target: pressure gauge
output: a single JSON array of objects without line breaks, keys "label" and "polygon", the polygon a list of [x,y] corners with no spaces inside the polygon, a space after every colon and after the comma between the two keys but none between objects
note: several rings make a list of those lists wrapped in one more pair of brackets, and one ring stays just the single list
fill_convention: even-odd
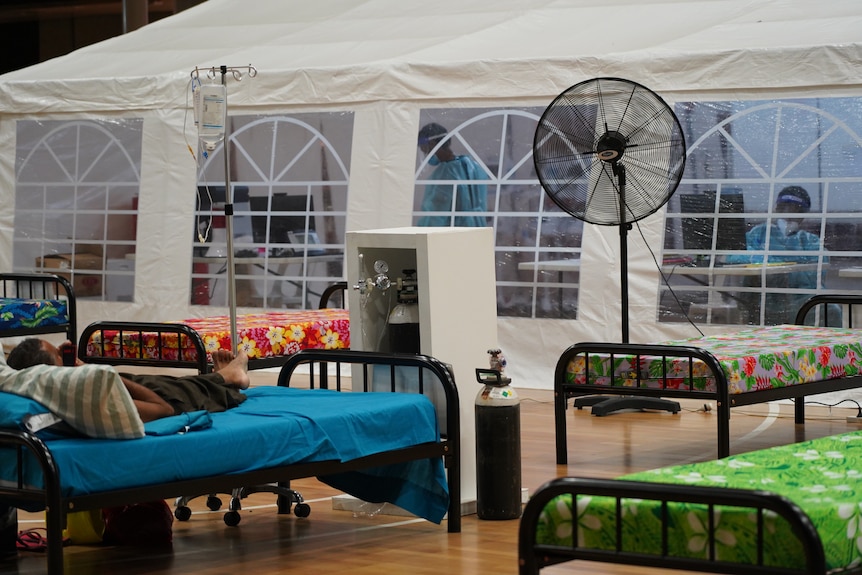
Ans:
[{"label": "pressure gauge", "polygon": [[389,267],[386,261],[382,260],[376,260],[374,263],[374,271],[379,274],[384,274],[389,271]]}]

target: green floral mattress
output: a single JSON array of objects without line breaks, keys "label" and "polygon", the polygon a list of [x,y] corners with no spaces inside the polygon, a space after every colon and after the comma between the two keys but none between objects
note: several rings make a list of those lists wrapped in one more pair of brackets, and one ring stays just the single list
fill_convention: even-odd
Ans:
[{"label": "green floral mattress", "polygon": [[28,329],[40,327],[57,326],[65,325],[69,322],[67,302],[60,300],[26,299],[16,298],[0,298],[0,332],[15,329]]},{"label": "green floral mattress", "polygon": [[[728,334],[662,342],[664,344],[695,347],[709,351],[719,360],[727,376],[730,394],[734,394],[851,376],[859,374],[862,357],[862,331],[849,329],[788,325],[781,325],[752,329]],[[567,366],[565,382],[569,384],[613,385],[627,387],[636,386],[639,373],[642,386],[660,388],[663,369],[667,368],[668,388],[684,388],[689,386],[689,360],[685,358],[663,360],[658,357],[641,356],[638,364],[633,356],[614,356],[613,365],[607,355],[590,354],[588,367],[584,355],[575,356]],[[715,382],[705,364],[696,359],[692,366],[692,388],[696,390],[715,391]]]},{"label": "green floral mattress", "polygon": [[[718,460],[675,466],[623,476],[618,479],[658,483],[723,487],[770,491],[787,497],[806,513],[820,535],[830,574],[862,566],[862,430],[839,435],[737,455]],[[615,549],[615,506],[612,498],[578,496],[577,513],[572,513],[572,495],[564,495],[551,500],[542,513],[537,527],[536,543],[571,546],[574,516],[577,521],[579,546],[607,550]],[[751,509],[732,507],[717,508],[717,558],[747,564],[756,562],[755,536],[756,530],[755,515]],[[670,505],[669,555],[677,557],[706,558],[708,551],[706,533],[708,522],[706,505],[676,503]],[[623,507],[622,528],[624,551],[660,554],[661,529],[656,502],[631,499]],[[772,536],[765,542],[764,559],[767,565],[781,567],[797,566],[804,564],[804,556],[787,523],[775,514],[766,513],[766,529]]]}]

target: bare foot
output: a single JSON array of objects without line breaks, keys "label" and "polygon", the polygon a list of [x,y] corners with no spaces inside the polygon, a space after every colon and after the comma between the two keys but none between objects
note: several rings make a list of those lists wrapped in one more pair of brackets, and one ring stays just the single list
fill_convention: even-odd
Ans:
[{"label": "bare foot", "polygon": [[217,372],[226,367],[235,357],[233,353],[229,350],[223,349],[218,349],[211,353],[213,364],[213,371]]},{"label": "bare foot", "polygon": [[212,355],[214,371],[220,374],[224,379],[226,385],[246,389],[249,387],[250,381],[248,374],[248,356],[242,351],[235,356],[230,350],[216,350]]}]

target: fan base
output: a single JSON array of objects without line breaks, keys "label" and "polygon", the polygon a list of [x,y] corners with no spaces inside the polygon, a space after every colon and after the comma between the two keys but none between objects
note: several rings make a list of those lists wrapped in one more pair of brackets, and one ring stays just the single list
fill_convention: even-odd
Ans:
[{"label": "fan base", "polygon": [[619,411],[628,409],[641,410],[668,411],[675,414],[681,410],[680,403],[660,398],[628,396],[600,396],[578,397],[573,404],[580,410],[585,406],[591,406],[591,414],[595,416],[604,416]]}]

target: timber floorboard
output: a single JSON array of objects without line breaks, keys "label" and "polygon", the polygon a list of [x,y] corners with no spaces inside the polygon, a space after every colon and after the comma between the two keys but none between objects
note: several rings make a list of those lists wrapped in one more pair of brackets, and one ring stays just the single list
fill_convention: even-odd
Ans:
[{"label": "timber floorboard", "polygon": [[[376,514],[372,505],[365,512],[333,511],[331,497],[339,493],[312,478],[293,482],[313,510],[307,519],[277,514],[272,494],[256,494],[243,501],[241,524],[233,528],[224,525],[221,512],[208,512],[202,498],[191,500],[192,516],[188,522],[174,521],[174,547],[169,551],[100,546],[68,546],[65,552],[67,575],[121,574],[126,575],[224,575],[242,573],[265,575],[281,573],[314,574],[414,574],[418,575],[517,574],[517,521],[481,521],[474,514],[463,517],[461,534],[448,534],[445,523],[437,525],[410,517]],[[715,412],[702,412],[703,403],[685,403],[679,415],[660,412],[623,412],[603,417],[591,417],[589,409],[568,409],[569,465],[555,465],[552,391],[518,390],[521,397],[522,484],[531,493],[551,478],[568,475],[610,477],[668,465],[714,458],[716,454]],[[806,426],[794,425],[792,404],[772,404],[734,409],[731,420],[731,453],[736,453],[858,429],[845,418],[856,414],[857,408],[808,406]],[[570,573],[587,574],[655,575],[670,571],[580,562],[546,568],[542,575]],[[27,552],[0,564],[1,574],[31,575],[45,573],[46,562],[43,554]],[[39,514],[20,513],[20,530],[44,524]],[[472,402],[472,393],[463,393],[462,401]]]}]

